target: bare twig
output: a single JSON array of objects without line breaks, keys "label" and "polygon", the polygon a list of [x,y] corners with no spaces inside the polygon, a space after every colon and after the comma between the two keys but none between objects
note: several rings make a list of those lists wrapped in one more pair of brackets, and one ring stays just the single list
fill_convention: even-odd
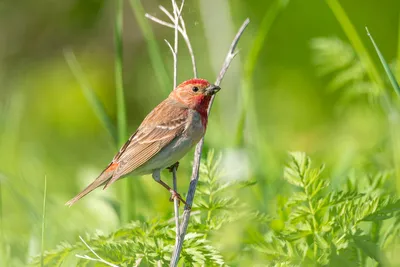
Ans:
[{"label": "bare twig", "polygon": [[[180,243],[180,239],[181,237],[180,233],[179,218],[179,201],[176,197],[174,200],[174,215],[176,227],[176,238],[175,242],[176,244]],[[172,167],[173,181],[173,187],[176,192],[177,192],[177,178],[176,174],[177,168],[177,164],[176,164]]]},{"label": "bare twig", "polygon": [[[174,52],[175,56],[174,65],[174,81],[173,90],[176,88],[177,84],[177,67],[178,43],[178,31],[179,23],[180,11],[179,11],[177,6],[175,0],[171,0],[173,8],[174,18]],[[176,191],[175,187],[174,190]]]},{"label": "bare twig", "polygon": [[[179,201],[176,197],[174,200],[174,215],[176,226],[176,242],[178,242],[180,237],[179,229]],[[174,89],[176,86],[176,78],[177,66],[175,63],[176,61],[177,63],[177,55],[171,45],[166,39],[165,41],[169,47],[173,55],[174,62]],[[176,174],[177,166],[173,165],[171,170],[173,174],[173,188],[177,193],[177,179]]]},{"label": "bare twig", "polygon": [[[173,15],[165,8],[163,6],[159,6],[160,10],[169,18],[172,23],[166,22],[148,14],[144,15],[149,19],[164,26],[169,27],[174,29],[174,48],[166,39],[165,41],[170,49],[172,53],[174,62],[174,73],[173,82],[174,80],[173,88],[175,89],[177,85],[177,77],[178,61],[177,57],[178,53],[178,33],[180,33],[185,41],[189,51],[192,61],[192,63],[194,78],[197,78],[197,71],[195,58],[188,34],[187,33],[185,24],[183,19],[181,15],[184,5],[185,1],[183,0],[180,7],[176,4],[176,0],[170,0],[173,8]],[[174,198],[174,216],[176,227],[176,246],[177,246],[182,243],[181,238],[179,223],[179,200]],[[177,179],[176,174],[177,166],[175,165],[171,168],[173,175],[173,188],[177,193]]]},{"label": "bare twig", "polygon": [[[199,176],[199,169],[202,150],[204,139],[203,137],[196,147],[190,185],[187,195],[187,204],[185,207],[181,225],[179,228],[179,212],[176,199],[174,204],[176,229],[176,242],[173,254],[171,259],[170,266],[177,266],[182,248],[191,213],[190,211],[196,189]],[[166,40],[165,40],[173,55],[174,59],[174,88],[176,87],[177,75],[178,34],[178,31],[185,41],[191,57],[193,69],[194,78],[198,78],[195,57],[186,28],[185,22],[181,14],[184,4],[184,0],[183,0],[179,9],[175,0],[171,0],[173,8],[173,16],[168,10],[162,6],[159,6],[160,10],[167,16],[172,23],[164,21],[149,14],[145,14],[145,17],[161,25],[174,29],[174,47]],[[232,43],[221,70],[215,83],[216,85],[220,84],[233,59],[237,54],[235,50],[238,42],[249,22],[247,18],[239,30]],[[176,166],[173,166],[172,170],[173,174],[173,187],[175,191],[177,191],[176,178]],[[215,96],[213,96],[208,109],[208,115],[209,113]]]},{"label": "bare twig", "polygon": [[175,16],[172,15],[165,7],[161,6],[159,6],[160,10],[164,13],[165,13],[172,23],[167,22],[153,16],[147,13],[146,12],[145,17],[159,24],[170,28],[177,29],[183,38],[187,46],[189,53],[191,57],[192,64],[194,76],[194,78],[197,78],[197,69],[196,62],[193,50],[186,28],[183,17],[182,18],[181,14],[184,4],[184,0],[183,0],[180,8],[178,9],[177,5],[175,0],[172,0],[174,9],[174,13],[175,13],[175,9],[177,10],[179,22],[176,28],[175,23]]},{"label": "bare twig", "polygon": [[[170,28],[174,28],[174,25],[172,24],[157,18],[147,13],[146,12],[145,17],[159,24]],[[182,30],[180,27],[179,31],[181,32]]]},{"label": "bare twig", "polygon": [[[196,147],[194,158],[191,180],[186,200],[187,204],[184,210],[180,231],[181,238],[180,239],[180,243],[175,245],[175,248],[171,259],[170,266],[177,266],[182,248],[184,239],[188,225],[190,217],[190,213],[196,189],[199,176],[199,171],[201,155],[204,142],[204,136]],[[215,83],[216,85],[220,85],[223,78],[233,59],[237,54],[235,50],[240,38],[250,21],[249,19],[246,19],[239,30],[234,39],[232,43],[223,65]],[[215,95],[214,95],[211,100],[208,110],[208,115],[210,112]]]},{"label": "bare twig", "polygon": [[[166,40],[165,41],[169,47],[173,55],[173,90],[177,87],[177,79],[178,61],[177,57],[178,53],[178,44],[179,40],[178,37],[179,19],[181,11],[177,6],[175,0],[171,0],[171,2],[173,7],[173,11],[174,17],[169,18],[174,22],[174,47],[172,47],[170,43]],[[180,239],[179,215],[179,199],[174,197],[174,213],[176,228],[176,243],[178,243]],[[173,189],[176,193],[178,191],[177,184],[177,175],[176,177],[177,164],[174,164],[171,169],[173,177]]]}]

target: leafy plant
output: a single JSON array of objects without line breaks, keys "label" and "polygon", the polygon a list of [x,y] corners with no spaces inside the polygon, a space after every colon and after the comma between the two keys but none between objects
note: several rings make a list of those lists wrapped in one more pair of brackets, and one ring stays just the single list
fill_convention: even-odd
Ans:
[{"label": "leafy plant", "polygon": [[[290,198],[278,207],[282,212],[280,218],[282,228],[272,227],[264,233],[258,235],[259,239],[254,239],[249,243],[250,248],[258,251],[273,266],[304,266],[312,264],[335,266],[342,264],[346,266],[364,266],[367,261],[381,264],[385,263],[384,250],[396,237],[399,228],[400,210],[400,200],[394,196],[379,190],[380,186],[370,188],[363,193],[358,187],[357,182],[348,181],[348,189],[336,191],[329,190],[329,180],[322,176],[324,165],[313,169],[310,158],[303,153],[296,152],[291,154],[291,160],[285,169],[284,174],[285,180],[297,188],[296,192],[292,194]],[[386,176],[380,175],[376,184],[380,184]],[[389,221],[388,225],[384,225],[384,221]]]},{"label": "leafy plant", "polygon": [[[89,247],[106,262],[120,266],[130,266],[137,264],[146,263],[151,266],[168,264],[175,240],[175,225],[173,219],[163,219],[159,218],[146,222],[135,221],[123,227],[108,235],[97,234],[89,235],[85,238],[87,245],[81,241],[74,244],[62,243],[55,250],[44,252],[44,265],[49,266],[66,266],[72,262],[85,264],[94,259],[89,256],[91,252]],[[220,252],[210,243],[209,238],[216,231],[228,223],[241,217],[236,213],[230,212],[234,209],[237,210],[240,205],[234,196],[224,195],[224,192],[234,186],[246,186],[252,183],[222,182],[223,172],[220,166],[220,156],[216,158],[214,152],[210,151],[206,159],[202,161],[200,172],[201,180],[193,208],[193,213],[190,233],[186,235],[182,255],[185,266],[203,265],[210,266],[220,266],[226,264]],[[39,263],[39,257],[33,260],[35,265]],[[77,253],[79,257],[72,257]]]},{"label": "leafy plant", "polygon": [[364,63],[360,59],[352,46],[348,43],[336,37],[321,37],[312,39],[311,46],[313,53],[314,62],[318,68],[318,75],[330,75],[332,76],[328,86],[332,91],[343,90],[342,100],[348,101],[361,96],[367,96],[370,101],[374,101],[379,96],[380,92],[379,88],[371,81]]}]

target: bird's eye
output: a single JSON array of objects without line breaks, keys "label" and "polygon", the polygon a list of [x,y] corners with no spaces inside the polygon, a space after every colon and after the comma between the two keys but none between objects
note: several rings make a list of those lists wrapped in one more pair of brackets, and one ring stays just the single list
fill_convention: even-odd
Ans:
[{"label": "bird's eye", "polygon": [[199,91],[199,88],[198,87],[194,87],[193,86],[192,91],[195,92]]}]

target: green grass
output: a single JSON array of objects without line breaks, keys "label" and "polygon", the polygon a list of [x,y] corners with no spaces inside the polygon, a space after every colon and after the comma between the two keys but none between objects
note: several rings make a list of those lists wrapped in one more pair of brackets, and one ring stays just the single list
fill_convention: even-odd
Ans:
[{"label": "green grass", "polygon": [[[128,137],[126,120],[126,111],[124,91],[123,80],[123,20],[124,0],[116,0],[115,27],[114,33],[115,41],[115,82],[116,90],[117,112],[118,143],[120,148],[125,143]],[[135,205],[132,197],[134,194],[133,190],[132,179],[124,179],[119,183],[119,188],[122,196],[120,206],[121,223],[126,223],[134,217],[135,217]]]},{"label": "green grass", "polygon": [[340,4],[338,0],[325,0],[329,7],[332,11],[346,35],[353,47],[356,52],[360,58],[364,63],[371,80],[378,85],[382,91],[384,87],[384,82],[379,73],[373,61],[361,39],[356,29]]},{"label": "green grass", "polygon": [[396,60],[397,62],[396,66],[397,70],[397,75],[396,75],[399,80],[400,78],[400,14],[398,17],[398,31],[397,48],[397,56]]},{"label": "green grass", "polygon": [[[397,189],[399,193],[400,191],[400,142],[399,138],[400,128],[400,118],[399,111],[393,108],[388,115],[389,117],[390,130],[391,134],[391,140],[393,145],[392,152],[393,150],[394,163],[396,172],[397,180],[396,178],[397,184]],[[399,98],[400,95],[400,88],[395,76],[391,70],[374,39],[367,28],[366,29],[367,33],[381,62],[390,83],[394,91]]]},{"label": "green grass", "polygon": [[43,203],[42,210],[42,214],[41,233],[41,252],[40,261],[41,267],[45,266],[44,265],[44,258],[45,244],[45,240],[46,222],[46,207],[47,189],[47,176],[45,176],[44,181]]},{"label": "green grass", "polygon": [[103,126],[108,132],[111,136],[116,146],[118,143],[118,136],[116,128],[113,123],[111,119],[107,113],[103,104],[94,91],[87,80],[84,72],[77,59],[75,55],[72,50],[66,49],[68,50],[64,50],[64,57],[69,67],[75,78],[78,82],[83,93],[90,106],[100,122]]},{"label": "green grass", "polygon": [[[254,97],[255,97],[253,79],[254,71],[260,58],[260,54],[265,45],[268,34],[274,22],[282,11],[288,4],[290,0],[275,0],[267,10],[257,30],[256,38],[254,39],[244,63],[243,85],[241,90],[242,94],[242,105],[235,136],[235,146],[242,146],[244,141],[244,135],[245,124],[248,119],[251,131],[255,133],[258,133],[257,124],[257,119],[254,104],[255,106]],[[256,141],[260,138],[255,137]]]},{"label": "green grass", "polygon": [[397,81],[395,76],[392,72],[390,68],[388,63],[387,63],[374,39],[367,28],[366,29],[367,33],[372,43],[377,54],[389,80],[396,94],[400,97],[400,87]]},{"label": "green grass", "polygon": [[142,33],[147,44],[148,52],[153,67],[153,71],[158,82],[160,90],[164,93],[169,93],[169,89],[172,83],[169,75],[165,66],[160,49],[155,36],[151,28],[150,22],[145,17],[145,12],[142,5],[140,0],[130,0],[129,2],[133,13]]}]

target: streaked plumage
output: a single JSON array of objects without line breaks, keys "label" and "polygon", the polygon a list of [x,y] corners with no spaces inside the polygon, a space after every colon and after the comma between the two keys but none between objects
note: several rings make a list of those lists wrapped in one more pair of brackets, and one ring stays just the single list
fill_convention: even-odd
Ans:
[{"label": "streaked plumage", "polygon": [[160,171],[165,168],[171,166],[179,160],[204,136],[207,124],[207,110],[211,96],[217,92],[220,88],[211,84],[207,81],[202,79],[191,79],[181,84],[163,101],[148,114],[137,130],[114,157],[112,161],[93,183],[86,187],[82,192],[65,204],[70,206],[97,187],[104,185],[104,189],[109,186],[117,180],[129,174],[136,175],[143,175],[152,173],[155,180],[166,188],[174,195],[179,198],[181,197],[160,179]]}]

